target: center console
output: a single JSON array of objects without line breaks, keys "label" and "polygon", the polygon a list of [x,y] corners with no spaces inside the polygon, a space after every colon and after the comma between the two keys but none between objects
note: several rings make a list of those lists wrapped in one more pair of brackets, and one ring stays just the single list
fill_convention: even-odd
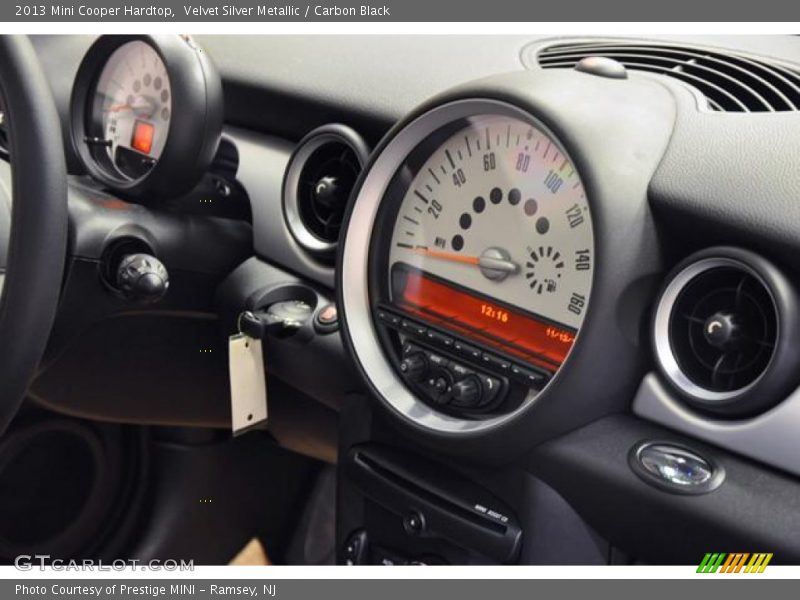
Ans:
[{"label": "center console", "polygon": [[351,497],[349,501],[357,504],[362,519],[356,519],[345,535],[339,558],[344,564],[428,564],[513,563],[518,558],[522,542],[522,528],[512,509],[500,499],[481,486],[439,464],[422,457],[375,444],[353,446],[348,452],[342,466]]}]

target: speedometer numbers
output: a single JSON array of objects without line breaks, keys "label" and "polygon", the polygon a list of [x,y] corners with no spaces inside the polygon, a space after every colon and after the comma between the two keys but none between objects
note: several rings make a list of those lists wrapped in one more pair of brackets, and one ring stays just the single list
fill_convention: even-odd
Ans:
[{"label": "speedometer numbers", "polygon": [[[422,318],[435,319],[444,329],[455,329],[473,341],[502,346],[502,351],[554,372],[560,365],[572,345],[587,309],[592,278],[594,243],[591,216],[582,183],[573,163],[554,139],[542,129],[526,121],[508,116],[472,116],[464,126],[451,135],[415,171],[400,203],[391,238],[388,265],[394,303],[417,312]],[[431,283],[411,294],[407,286],[430,280],[457,291],[447,303],[441,293],[436,297],[426,297],[423,291],[437,290]],[[420,278],[399,277],[397,273],[420,273]]]}]

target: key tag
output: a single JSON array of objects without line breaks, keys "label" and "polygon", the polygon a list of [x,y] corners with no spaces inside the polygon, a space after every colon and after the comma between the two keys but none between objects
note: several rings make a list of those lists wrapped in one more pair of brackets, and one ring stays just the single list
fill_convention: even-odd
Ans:
[{"label": "key tag", "polygon": [[229,367],[231,398],[231,423],[233,435],[238,435],[258,424],[266,421],[268,417],[266,379],[264,367],[262,344],[261,340],[252,338],[242,333],[240,328],[239,333],[229,337]]}]

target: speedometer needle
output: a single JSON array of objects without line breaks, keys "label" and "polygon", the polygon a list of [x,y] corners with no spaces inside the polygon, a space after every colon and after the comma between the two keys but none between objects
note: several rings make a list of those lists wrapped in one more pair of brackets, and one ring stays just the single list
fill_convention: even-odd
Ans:
[{"label": "speedometer needle", "polygon": [[447,251],[433,250],[425,248],[416,248],[414,252],[433,258],[477,266],[486,271],[498,271],[504,274],[513,274],[519,271],[519,265],[506,257],[506,253],[496,248],[489,248],[480,256],[469,256]]},{"label": "speedometer needle", "polygon": [[476,256],[467,256],[452,252],[442,251],[419,247],[414,250],[415,253],[422,254],[429,257],[454,262],[469,264],[478,266],[480,263],[480,258]]}]

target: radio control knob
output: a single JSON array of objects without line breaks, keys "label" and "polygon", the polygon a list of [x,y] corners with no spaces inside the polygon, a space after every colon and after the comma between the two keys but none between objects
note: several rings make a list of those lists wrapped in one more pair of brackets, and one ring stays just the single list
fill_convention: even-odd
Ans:
[{"label": "radio control knob", "polygon": [[442,405],[449,403],[452,397],[453,379],[451,374],[445,368],[436,368],[428,377],[427,385],[431,399],[437,404]]},{"label": "radio control knob", "polygon": [[399,367],[402,374],[406,376],[409,380],[418,381],[424,379],[428,372],[428,361],[423,352],[415,352],[405,357],[401,362]]},{"label": "radio control knob", "polygon": [[474,407],[480,404],[482,395],[482,388],[479,379],[474,375],[469,375],[455,382],[452,387],[452,403],[464,407]]}]

